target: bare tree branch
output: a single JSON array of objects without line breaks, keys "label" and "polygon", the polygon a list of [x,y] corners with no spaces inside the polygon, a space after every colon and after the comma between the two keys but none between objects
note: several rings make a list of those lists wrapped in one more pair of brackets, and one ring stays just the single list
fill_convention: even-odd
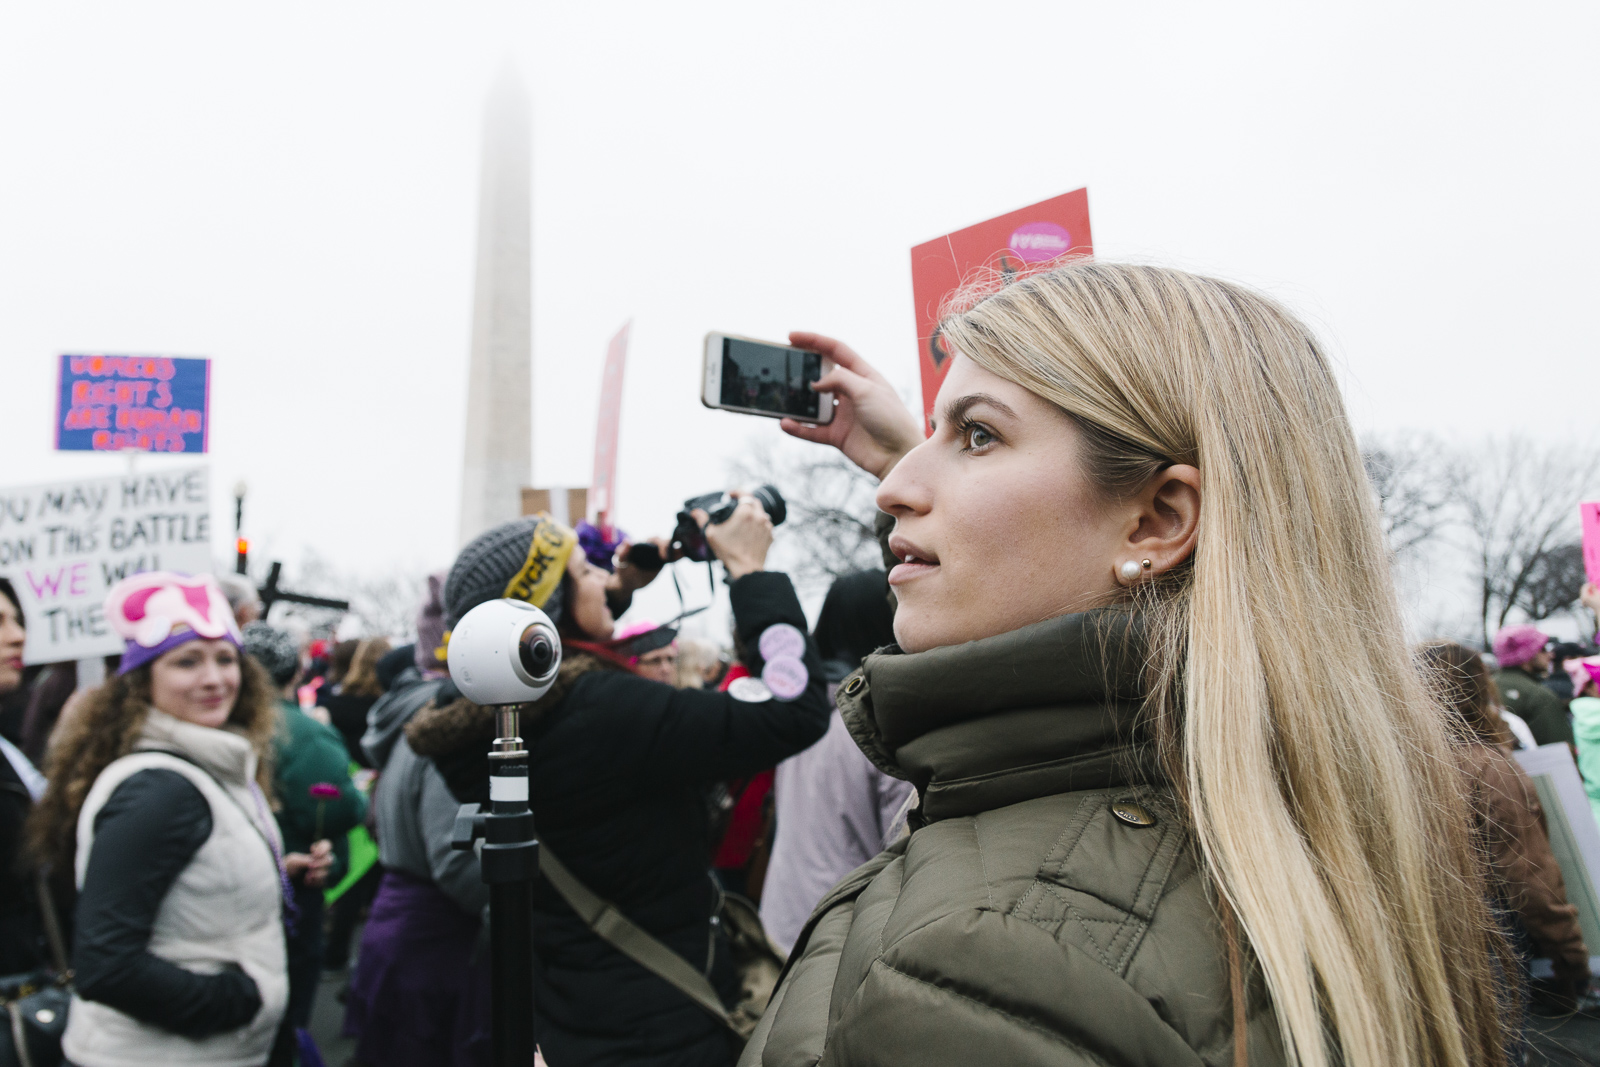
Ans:
[{"label": "bare tree branch", "polygon": [[1369,439],[1363,447],[1363,460],[1379,507],[1390,552],[1397,561],[1421,555],[1451,522],[1452,487],[1460,478],[1458,455],[1433,438],[1413,434]]},{"label": "bare tree branch", "polygon": [[1504,626],[1513,610],[1544,609],[1548,590],[1530,593],[1530,584],[1540,584],[1556,560],[1548,555],[1577,539],[1579,501],[1593,469],[1586,450],[1535,444],[1521,437],[1481,445],[1470,454],[1471,462],[1462,464],[1454,492],[1461,512],[1461,531],[1477,568],[1483,639],[1486,647],[1493,632]]},{"label": "bare tree branch", "polygon": [[775,484],[788,502],[788,520],[777,529],[773,554],[799,587],[809,592],[827,587],[836,578],[855,571],[882,566],[882,557],[874,534],[876,481],[833,449],[800,442],[773,444],[763,441],[751,446],[746,459],[734,463],[729,470],[735,481],[742,485]]},{"label": "bare tree branch", "polygon": [[[350,614],[359,621],[364,634],[410,640],[415,635],[415,621],[426,590],[426,574],[421,571],[399,570],[368,574],[344,570],[308,548],[295,568],[286,568],[284,584],[297,592],[350,600]],[[286,603],[274,607],[274,617],[294,616],[302,618],[319,635],[332,636],[343,616],[339,611]]]}]

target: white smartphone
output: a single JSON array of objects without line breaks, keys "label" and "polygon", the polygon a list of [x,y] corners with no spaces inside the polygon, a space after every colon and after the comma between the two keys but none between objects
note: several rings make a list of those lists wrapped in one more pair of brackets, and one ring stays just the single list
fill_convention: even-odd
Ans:
[{"label": "white smartphone", "polygon": [[779,344],[714,332],[706,334],[702,399],[705,407],[776,418],[791,417],[810,424],[828,424],[834,416],[834,399],[832,393],[812,391],[811,385],[832,370],[833,363],[818,353]]}]

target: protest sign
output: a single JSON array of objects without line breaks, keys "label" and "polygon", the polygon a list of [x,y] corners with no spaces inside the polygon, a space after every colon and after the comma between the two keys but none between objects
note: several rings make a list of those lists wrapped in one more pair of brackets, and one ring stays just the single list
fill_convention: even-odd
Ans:
[{"label": "protest sign", "polygon": [[[1513,753],[1534,784],[1545,813],[1551,849],[1561,870],[1568,901],[1577,907],[1580,930],[1592,954],[1600,947],[1600,830],[1568,745],[1559,742]],[[1600,964],[1600,956],[1591,959]]]},{"label": "protest sign", "polygon": [[61,355],[58,378],[55,444],[56,450],[178,452],[203,453],[208,451],[210,360],[137,356]]},{"label": "protest sign", "polygon": [[588,488],[559,487],[555,488],[522,488],[521,493],[521,514],[525,516],[545,514],[565,526],[575,526],[578,521],[585,519],[589,512],[590,497]]},{"label": "protest sign", "polygon": [[205,574],[211,570],[208,471],[203,466],[11,488],[0,488],[0,574],[10,579],[19,595],[27,624],[26,663],[53,662],[118,653],[124,646],[101,613],[108,587],[127,575],[153,569]]},{"label": "protest sign", "polygon": [[1583,560],[1587,579],[1591,582],[1600,583],[1600,502],[1585,502],[1580,504]]},{"label": "protest sign", "polygon": [[603,374],[602,387],[594,455],[594,465],[589,499],[595,510],[597,523],[603,527],[609,527],[615,510],[615,480],[622,394],[628,340],[631,327],[629,322],[610,340]]},{"label": "protest sign", "polygon": [[949,295],[987,270],[1008,277],[1068,255],[1092,254],[1087,191],[1083,188],[923,243],[911,249],[912,273],[923,401],[925,417],[931,415],[936,394],[948,366],[948,355],[937,334],[939,312]]}]

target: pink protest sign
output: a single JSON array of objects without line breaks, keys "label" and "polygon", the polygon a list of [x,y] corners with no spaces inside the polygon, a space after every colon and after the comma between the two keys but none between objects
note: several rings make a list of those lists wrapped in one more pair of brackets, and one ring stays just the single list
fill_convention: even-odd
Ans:
[{"label": "pink protest sign", "polygon": [[1600,583],[1600,502],[1582,502],[1580,506],[1583,554],[1586,576],[1590,582]]},{"label": "pink protest sign", "polygon": [[622,394],[630,321],[610,340],[603,375],[601,399],[594,455],[594,464],[589,503],[602,527],[609,526],[615,511],[615,483]]}]

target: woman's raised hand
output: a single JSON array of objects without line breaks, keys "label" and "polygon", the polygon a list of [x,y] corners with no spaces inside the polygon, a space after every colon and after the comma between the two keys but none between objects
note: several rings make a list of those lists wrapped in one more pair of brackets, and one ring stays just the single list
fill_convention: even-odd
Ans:
[{"label": "woman's raised hand", "polygon": [[847,345],[835,339],[808,332],[794,332],[789,335],[791,345],[821,354],[834,363],[834,369],[814,384],[816,392],[831,392],[837,400],[833,418],[827,425],[808,425],[788,417],[780,421],[784,432],[804,440],[834,446],[859,467],[882,480],[906,453],[923,441],[922,421],[906,407],[889,382],[872,366]]}]

